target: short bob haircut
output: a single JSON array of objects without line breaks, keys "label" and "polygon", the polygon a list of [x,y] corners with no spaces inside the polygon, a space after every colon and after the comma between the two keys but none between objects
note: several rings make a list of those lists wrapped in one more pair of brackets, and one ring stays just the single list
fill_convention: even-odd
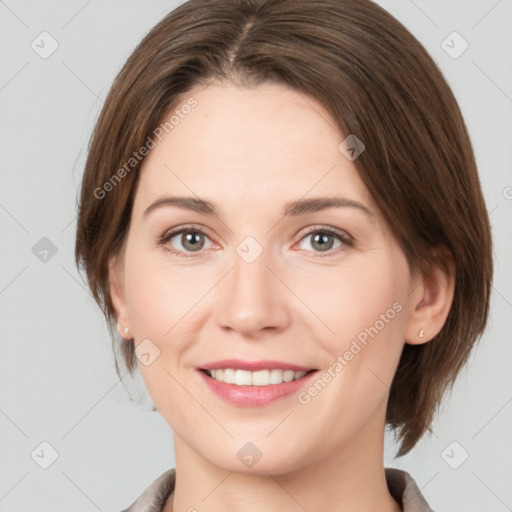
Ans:
[{"label": "short bob haircut", "polygon": [[121,343],[115,328],[116,316],[109,290],[108,260],[119,252],[126,237],[144,153],[158,130],[193,87],[217,80],[248,87],[267,82],[280,84],[319,100],[335,121],[343,138],[354,133],[367,147],[354,164],[404,252],[412,272],[426,276],[437,262],[436,249],[443,248],[452,254],[456,269],[454,300],[445,324],[435,339],[420,345],[405,344],[390,391],[386,420],[400,444],[397,456],[405,455],[430,428],[442,398],[466,362],[475,342],[482,336],[487,320],[493,271],[490,227],[469,135],[456,99],[435,62],[416,38],[386,10],[369,0],[189,0],[172,11],[143,38],[115,79],[91,137],[80,196],[75,251],[76,265],[86,272],[89,287],[107,319],[116,356],[118,346],[131,375],[136,365],[133,341]]}]

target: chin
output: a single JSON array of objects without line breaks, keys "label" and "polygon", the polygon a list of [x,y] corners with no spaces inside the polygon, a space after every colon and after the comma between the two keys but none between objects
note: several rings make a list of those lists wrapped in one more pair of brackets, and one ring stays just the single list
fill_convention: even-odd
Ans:
[{"label": "chin", "polygon": [[301,456],[294,450],[292,446],[281,443],[281,449],[284,444],[285,450],[277,451],[275,446],[270,446],[259,448],[253,443],[248,442],[244,443],[235,443],[237,447],[232,449],[222,445],[223,451],[204,453],[203,456],[211,464],[224,471],[259,476],[278,475],[290,473],[307,465],[313,457]]}]

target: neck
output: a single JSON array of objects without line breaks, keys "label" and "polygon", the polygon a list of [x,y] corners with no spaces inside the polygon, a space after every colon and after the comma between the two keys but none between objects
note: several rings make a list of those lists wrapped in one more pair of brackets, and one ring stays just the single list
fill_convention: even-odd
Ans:
[{"label": "neck", "polygon": [[175,435],[176,471],[176,484],[174,495],[169,499],[164,512],[206,509],[210,512],[222,512],[228,510],[239,512],[279,511],[338,512],[368,512],[378,510],[382,512],[399,512],[401,509],[388,490],[383,462],[383,428],[381,438],[376,438],[373,428],[370,445],[367,436],[360,432],[357,439],[352,439],[336,450],[330,450],[328,456],[283,474],[269,474],[239,473],[217,467],[189,447],[182,439]]}]

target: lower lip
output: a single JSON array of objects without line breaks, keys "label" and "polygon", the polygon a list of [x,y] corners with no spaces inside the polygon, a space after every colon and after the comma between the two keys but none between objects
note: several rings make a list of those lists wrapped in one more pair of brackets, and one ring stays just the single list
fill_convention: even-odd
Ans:
[{"label": "lower lip", "polygon": [[313,371],[301,378],[296,380],[279,384],[272,384],[265,386],[256,386],[248,385],[242,386],[223,382],[210,377],[205,372],[198,370],[201,376],[208,387],[221,398],[234,405],[246,407],[255,407],[267,405],[281,398],[297,393],[310,379],[317,372]]}]

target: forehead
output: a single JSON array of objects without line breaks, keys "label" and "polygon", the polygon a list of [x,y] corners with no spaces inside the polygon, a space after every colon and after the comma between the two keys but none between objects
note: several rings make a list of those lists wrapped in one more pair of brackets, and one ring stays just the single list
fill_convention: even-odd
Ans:
[{"label": "forehead", "polygon": [[345,139],[328,112],[314,98],[280,85],[264,84],[249,88],[215,82],[207,86],[198,86],[189,91],[183,100],[165,118],[161,127],[160,140],[154,136],[156,145],[149,153],[144,162],[136,202],[146,203],[167,193],[217,198],[230,202],[237,207],[250,207],[252,201],[261,206],[261,201],[283,203],[308,195],[327,195],[335,193],[372,204],[371,198],[354,165],[337,147]]}]

